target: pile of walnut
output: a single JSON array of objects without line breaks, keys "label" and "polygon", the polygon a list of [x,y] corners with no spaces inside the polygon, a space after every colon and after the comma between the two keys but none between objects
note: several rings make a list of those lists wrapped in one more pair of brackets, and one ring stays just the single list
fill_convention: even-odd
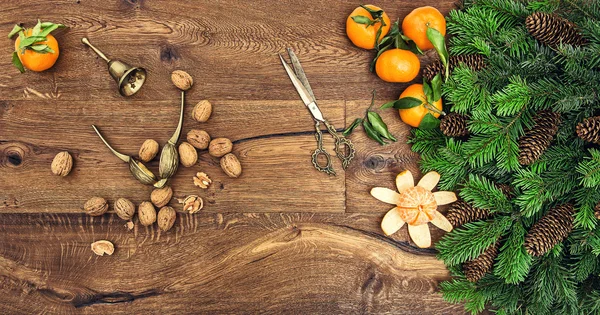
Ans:
[{"label": "pile of walnut", "polygon": [[[233,147],[232,141],[226,138],[212,138],[205,130],[193,129],[187,133],[186,141],[181,142],[178,149],[180,163],[185,167],[193,167],[198,161],[198,150],[208,152],[210,156],[220,159],[220,167],[226,175],[233,178],[239,177],[242,172],[240,161],[232,151]],[[144,226],[150,226],[157,222],[159,229],[165,232],[172,228],[176,219],[176,210],[167,205],[173,197],[172,187],[166,186],[159,189],[154,189],[150,196],[150,201],[143,201],[137,207],[138,221]],[[133,218],[136,212],[136,205],[127,198],[119,198],[114,203],[114,211],[118,217],[126,221],[126,225],[130,230],[134,228]],[[93,197],[84,204],[84,211],[91,216],[101,216],[108,212],[109,206],[107,201],[100,197]],[[60,176],[66,176],[72,167],[72,158],[67,152],[61,152],[55,159],[52,165],[53,173]],[[196,122],[203,123],[208,121],[213,111],[212,104],[207,100],[202,100],[193,107],[192,117]],[[154,159],[158,154],[160,148],[158,142],[152,139],[147,139],[141,146],[138,154],[141,161],[148,162]],[[193,79],[189,74],[180,70],[172,72],[171,78],[174,85],[183,91],[189,90],[193,84]],[[203,207],[203,200],[199,196],[191,195],[180,201],[183,205],[183,211],[192,214],[200,211]],[[108,241],[102,240],[92,243],[92,251],[98,255],[111,255],[114,251],[114,246]],[[206,190],[212,182],[206,173],[198,171],[193,179],[194,185]]]}]

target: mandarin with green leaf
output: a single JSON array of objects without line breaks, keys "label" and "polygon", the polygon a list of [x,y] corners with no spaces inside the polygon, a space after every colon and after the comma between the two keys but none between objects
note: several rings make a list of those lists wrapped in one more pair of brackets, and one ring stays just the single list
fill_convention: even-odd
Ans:
[{"label": "mandarin with green leaf", "polygon": [[346,32],[348,37],[355,46],[366,49],[374,49],[377,41],[382,39],[389,31],[391,24],[390,20],[387,14],[378,7],[373,5],[364,5],[356,8],[348,17],[346,23]]},{"label": "mandarin with green leaf", "polygon": [[419,127],[424,117],[428,114],[432,114],[435,118],[439,117],[442,111],[442,100],[441,98],[431,104],[427,102],[427,98],[423,88],[423,84],[412,84],[403,91],[399,98],[410,97],[421,100],[423,101],[420,105],[404,109],[399,109],[399,114],[402,121],[413,127]]}]

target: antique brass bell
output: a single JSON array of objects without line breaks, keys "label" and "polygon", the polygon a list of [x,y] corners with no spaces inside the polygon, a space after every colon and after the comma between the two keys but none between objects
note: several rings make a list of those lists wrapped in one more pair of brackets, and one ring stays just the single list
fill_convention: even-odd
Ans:
[{"label": "antique brass bell", "polygon": [[136,67],[132,67],[125,63],[118,60],[110,60],[98,49],[91,44],[86,37],[82,38],[82,42],[88,46],[100,57],[108,63],[108,69],[110,74],[117,83],[119,87],[120,94],[124,96],[130,96],[138,92],[141,87],[144,83],[146,78],[146,71],[144,68]]}]

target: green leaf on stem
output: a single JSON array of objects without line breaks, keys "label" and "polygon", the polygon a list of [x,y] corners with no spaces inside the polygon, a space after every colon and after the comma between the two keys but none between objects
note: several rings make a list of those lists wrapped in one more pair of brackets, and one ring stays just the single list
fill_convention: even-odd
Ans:
[{"label": "green leaf on stem", "polygon": [[434,103],[441,99],[442,89],[442,82],[441,75],[438,73],[430,82],[432,90],[433,96],[432,98]]},{"label": "green leaf on stem", "polygon": [[383,145],[387,144],[385,142],[377,132],[371,125],[368,121],[369,120],[363,120],[363,127],[368,137],[376,141],[382,145]]},{"label": "green leaf on stem", "polygon": [[20,49],[23,49],[34,44],[38,42],[42,42],[47,40],[47,38],[46,37],[36,36],[27,36],[29,37],[25,37],[20,41],[19,46]]},{"label": "green leaf on stem", "polygon": [[384,109],[389,108],[402,109],[406,109],[415,107],[423,104],[423,100],[417,98],[411,97],[404,97],[398,100],[386,103],[379,108]]},{"label": "green leaf on stem", "polygon": [[423,118],[419,126],[420,129],[433,129],[438,127],[440,123],[440,120],[434,117],[431,113],[427,113]]},{"label": "green leaf on stem", "polygon": [[430,85],[425,77],[423,79],[423,91],[426,97],[427,102],[429,103],[433,103],[433,91]]},{"label": "green leaf on stem", "polygon": [[440,60],[444,66],[446,70],[446,76],[445,80],[447,80],[448,76],[449,59],[449,55],[446,48],[445,37],[437,30],[428,26],[426,33],[428,38],[436,50],[440,58]]},{"label": "green leaf on stem", "polygon": [[39,35],[39,34],[41,30],[41,24],[42,24],[40,20],[38,18],[38,21],[34,28],[32,30],[31,36],[35,36]]},{"label": "green leaf on stem", "polygon": [[41,33],[38,35],[46,37],[48,35],[53,31],[60,27],[59,24],[53,24],[43,29]]},{"label": "green leaf on stem", "polygon": [[354,121],[349,127],[344,130],[342,134],[346,137],[350,135],[354,130],[354,129],[362,123],[362,119],[360,118],[358,118],[354,120]]},{"label": "green leaf on stem", "polygon": [[23,30],[23,28],[22,27],[18,25],[14,25],[13,29],[11,31],[8,35],[8,37],[9,39],[13,37],[14,35]]},{"label": "green leaf on stem", "polygon": [[368,7],[364,5],[360,5],[362,8],[369,12],[373,19],[378,19],[382,17],[384,12],[384,11],[380,9],[381,10],[375,10]]},{"label": "green leaf on stem", "polygon": [[373,24],[373,21],[367,17],[358,15],[359,16],[355,16],[351,17],[353,21],[357,23],[357,24],[361,24],[369,26]]},{"label": "green leaf on stem", "polygon": [[367,114],[369,122],[373,128],[374,129],[382,136],[387,139],[394,141],[398,141],[397,140],[389,131],[387,126],[379,114],[375,112],[369,111]]},{"label": "green leaf on stem", "polygon": [[12,57],[12,62],[15,67],[22,73],[26,72],[18,56],[18,52],[14,51]]}]

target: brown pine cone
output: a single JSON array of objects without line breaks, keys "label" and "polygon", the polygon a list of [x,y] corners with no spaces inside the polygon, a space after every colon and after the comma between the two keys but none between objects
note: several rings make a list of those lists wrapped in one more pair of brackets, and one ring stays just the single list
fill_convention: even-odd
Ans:
[{"label": "brown pine cone", "polygon": [[557,132],[561,121],[560,114],[549,111],[540,111],[534,119],[535,125],[522,136],[518,141],[519,149],[519,163],[522,165],[529,165],[537,161],[549,146]]},{"label": "brown pine cone", "polygon": [[452,137],[460,137],[465,136],[469,134],[467,127],[467,123],[468,117],[464,115],[456,113],[451,113],[444,116],[441,120],[440,125],[440,129],[445,136]]},{"label": "brown pine cone", "polygon": [[598,202],[595,207],[594,210],[595,210],[595,214],[596,218],[600,220],[600,202]]},{"label": "brown pine cone", "polygon": [[526,236],[524,246],[528,253],[533,256],[542,256],[555,246],[564,240],[569,235],[573,228],[573,220],[574,208],[572,204],[562,204],[564,205],[557,206],[548,211],[539,221],[534,224]]},{"label": "brown pine cone", "polygon": [[550,14],[541,12],[536,12],[526,18],[526,27],[528,31],[532,36],[545,45],[554,48],[558,47],[561,43],[569,45],[578,46],[586,44],[587,40],[583,37],[575,24],[565,19],[554,14]]},{"label": "brown pine cone", "polygon": [[484,219],[490,216],[489,210],[484,209],[476,208],[472,206],[463,200],[459,200],[453,203],[448,211],[446,217],[453,227],[457,227],[467,223],[479,220]]},{"label": "brown pine cone", "polygon": [[596,116],[594,117],[586,118],[576,126],[576,132],[579,138],[587,142],[591,142],[596,144],[600,144],[600,116]]},{"label": "brown pine cone", "polygon": [[514,191],[512,187],[506,184],[495,184],[496,187],[500,190],[501,190],[504,195],[509,199],[515,198],[514,197]]},{"label": "brown pine cone", "polygon": [[[482,55],[473,54],[471,55],[461,55],[451,56],[449,60],[449,69],[451,74],[454,68],[462,63],[468,67],[476,71],[483,69],[485,66],[485,61]],[[423,72],[423,76],[430,82],[439,72],[444,77],[445,70],[440,60],[437,60],[424,68]]]},{"label": "brown pine cone", "polygon": [[498,243],[491,246],[487,249],[479,256],[473,260],[463,263],[463,271],[468,281],[472,282],[476,282],[480,280],[485,274],[491,271],[494,264],[494,260],[498,255]]}]

